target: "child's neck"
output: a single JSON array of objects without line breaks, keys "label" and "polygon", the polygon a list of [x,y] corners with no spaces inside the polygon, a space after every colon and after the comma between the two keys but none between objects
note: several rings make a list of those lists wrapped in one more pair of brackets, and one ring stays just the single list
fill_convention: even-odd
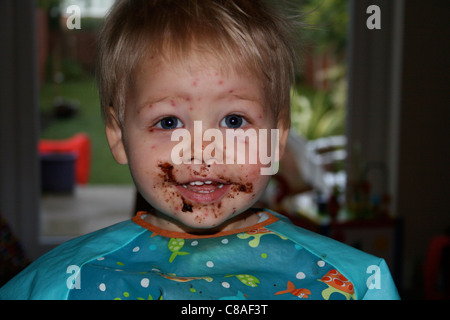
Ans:
[{"label": "child's neck", "polygon": [[251,209],[248,210],[224,222],[220,225],[212,228],[192,228],[183,224],[179,221],[172,218],[156,210],[152,210],[145,216],[144,220],[154,226],[167,231],[172,231],[185,233],[205,235],[218,233],[224,231],[230,231],[249,227],[258,223],[260,218],[256,211]]}]

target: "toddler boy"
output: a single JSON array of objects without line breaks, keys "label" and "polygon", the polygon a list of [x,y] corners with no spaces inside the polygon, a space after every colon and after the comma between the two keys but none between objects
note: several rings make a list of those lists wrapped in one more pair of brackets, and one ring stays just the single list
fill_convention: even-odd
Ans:
[{"label": "toddler boy", "polygon": [[[275,212],[251,208],[266,188],[271,173],[276,173],[276,161],[283,153],[290,125],[290,95],[294,66],[294,51],[290,21],[260,0],[123,0],[116,3],[107,18],[100,37],[97,75],[108,143],[117,162],[128,166],[138,191],[154,209],[149,212],[142,212],[130,220],[67,242],[42,257],[0,290],[0,298],[55,299],[291,299],[396,299],[398,295],[385,262],[337,242],[296,227]],[[374,277],[367,273],[368,267],[376,273]]]}]

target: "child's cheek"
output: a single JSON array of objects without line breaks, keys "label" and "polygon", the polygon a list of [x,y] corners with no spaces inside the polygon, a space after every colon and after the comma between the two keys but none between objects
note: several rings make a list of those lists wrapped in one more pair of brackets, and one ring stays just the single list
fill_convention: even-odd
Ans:
[{"label": "child's cheek", "polygon": [[157,169],[159,172],[159,183],[156,183],[152,188],[162,190],[162,196],[164,201],[171,207],[177,211],[192,212],[192,206],[185,201],[177,192],[171,188],[167,188],[171,185],[176,185],[177,183],[175,177],[177,174],[177,169],[171,164],[167,162],[159,162]]},{"label": "child's cheek", "polygon": [[261,188],[264,189],[265,187],[265,181],[268,179],[264,176],[261,176],[260,171],[261,165],[232,165],[228,167],[231,172],[229,176],[233,176],[237,177],[234,180],[235,184],[232,186],[230,194],[228,196],[229,198],[233,198],[236,196],[243,196],[248,199],[249,198],[253,198],[259,194]]}]

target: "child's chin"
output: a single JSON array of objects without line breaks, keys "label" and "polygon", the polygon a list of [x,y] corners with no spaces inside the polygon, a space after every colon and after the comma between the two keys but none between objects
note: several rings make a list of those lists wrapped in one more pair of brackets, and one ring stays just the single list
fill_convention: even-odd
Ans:
[{"label": "child's chin", "polygon": [[190,219],[184,219],[184,221],[181,221],[185,227],[186,230],[190,233],[207,234],[214,233],[218,232],[227,220],[222,217],[218,218],[212,217],[206,217],[201,214],[194,216]]}]

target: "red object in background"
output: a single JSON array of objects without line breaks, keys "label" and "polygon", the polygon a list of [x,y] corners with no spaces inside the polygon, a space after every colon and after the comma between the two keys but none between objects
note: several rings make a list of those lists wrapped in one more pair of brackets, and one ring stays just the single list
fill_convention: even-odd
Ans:
[{"label": "red object in background", "polygon": [[90,171],[91,161],[91,144],[90,139],[88,135],[84,133],[79,133],[68,139],[64,140],[41,140],[39,143],[39,153],[65,153],[72,152],[76,153],[77,157],[75,165],[76,180],[78,184],[84,184],[88,183]]},{"label": "red object in background", "polygon": [[[448,270],[448,250],[450,250],[450,235],[444,235],[438,236],[432,238],[429,246],[424,270],[425,288],[425,298],[431,300],[450,300],[450,278],[448,274],[450,270]],[[441,285],[438,284],[442,281]]]}]

